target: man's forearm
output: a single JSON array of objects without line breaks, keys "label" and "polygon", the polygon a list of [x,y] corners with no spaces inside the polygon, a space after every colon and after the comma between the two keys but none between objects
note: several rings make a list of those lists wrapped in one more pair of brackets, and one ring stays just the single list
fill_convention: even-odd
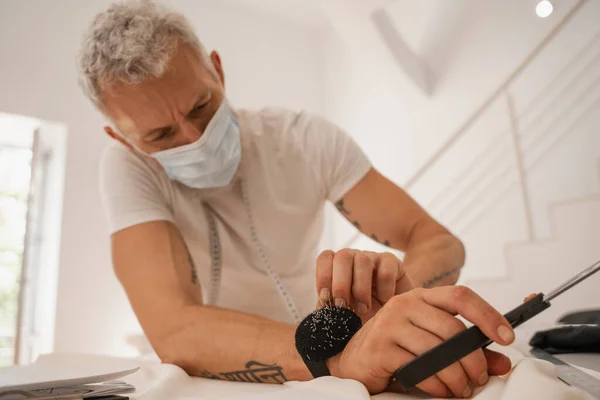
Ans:
[{"label": "man's forearm", "polygon": [[210,306],[187,306],[170,334],[164,338],[155,341],[155,349],[162,361],[180,366],[191,375],[223,380],[268,383],[282,383],[288,380],[308,380],[312,377],[295,348],[294,340],[295,326],[270,320],[262,317]]},{"label": "man's forearm", "polygon": [[439,234],[429,238],[409,248],[405,254],[404,263],[406,271],[415,285],[425,287],[434,287],[455,284],[458,279],[460,272],[465,260],[465,250],[463,244],[455,237],[449,233],[445,234]]}]

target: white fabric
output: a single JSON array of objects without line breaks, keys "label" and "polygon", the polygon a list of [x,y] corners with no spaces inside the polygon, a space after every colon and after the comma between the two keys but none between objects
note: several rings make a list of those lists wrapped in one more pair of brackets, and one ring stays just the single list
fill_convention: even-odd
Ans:
[{"label": "white fabric", "polygon": [[323,222],[323,208],[326,200],[336,201],[361,180],[371,167],[370,162],[349,135],[322,118],[280,109],[265,109],[258,112],[237,110],[242,144],[242,162],[231,184],[217,189],[192,189],[170,179],[155,160],[133,152],[115,141],[104,152],[101,162],[101,192],[111,233],[148,221],[162,220],[174,223],[180,231],[195,263],[205,298],[209,295],[210,265],[208,227],[202,203],[206,201],[215,214],[222,248],[222,277],[219,306],[262,315],[279,321],[292,322],[272,280],[266,273],[257,250],[251,240],[247,214],[241,197],[239,179],[243,180],[251,205],[256,231],[272,267],[283,281],[302,316],[314,309],[316,299],[314,269]]},{"label": "white fabric", "polygon": [[[139,371],[122,380],[137,387],[137,392],[129,397],[141,400],[193,400],[220,400],[224,399],[237,400],[251,399],[256,400],[273,400],[277,399],[296,400],[316,400],[320,399],[341,400],[407,400],[423,398],[415,395],[385,393],[370,397],[364,386],[357,381],[326,377],[307,382],[289,382],[284,385],[277,385],[246,383],[236,383],[189,377],[183,370],[172,365],[98,356],[49,354],[41,357],[37,362],[60,369],[70,365],[77,365],[91,375],[96,371],[105,371],[109,368],[122,369],[141,367]],[[529,400],[533,399],[556,400],[594,400],[586,393],[563,383],[556,377],[554,366],[547,362],[524,357],[514,350],[505,348],[501,350],[516,364],[511,373],[504,377],[492,377],[489,383],[483,388],[478,388],[472,398],[476,400]],[[589,374],[600,379],[600,372],[585,370]]]}]

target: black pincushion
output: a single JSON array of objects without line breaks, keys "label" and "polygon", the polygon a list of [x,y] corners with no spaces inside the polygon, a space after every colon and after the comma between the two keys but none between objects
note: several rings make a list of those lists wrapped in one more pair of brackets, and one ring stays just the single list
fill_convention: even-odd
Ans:
[{"label": "black pincushion", "polygon": [[299,325],[296,331],[295,338],[297,350],[304,359],[312,361],[321,362],[326,360],[334,356],[342,351],[353,336],[362,327],[362,321],[354,312],[347,308],[341,307],[332,307],[328,306],[317,310],[307,316]]}]

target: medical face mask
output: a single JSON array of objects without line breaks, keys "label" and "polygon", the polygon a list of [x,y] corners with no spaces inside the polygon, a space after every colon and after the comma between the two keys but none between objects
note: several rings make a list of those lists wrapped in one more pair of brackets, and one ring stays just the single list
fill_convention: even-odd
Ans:
[{"label": "medical face mask", "polygon": [[202,136],[196,141],[190,144],[149,154],[161,164],[170,179],[178,181],[190,187],[200,189],[221,187],[229,184],[239,165],[241,157],[241,146],[238,122],[227,104],[223,101],[206,128]]}]

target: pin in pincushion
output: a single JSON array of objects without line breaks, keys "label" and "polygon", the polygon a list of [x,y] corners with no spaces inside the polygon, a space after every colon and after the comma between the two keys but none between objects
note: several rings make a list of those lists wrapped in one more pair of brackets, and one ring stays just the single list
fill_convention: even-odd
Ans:
[{"label": "pin in pincushion", "polygon": [[295,335],[296,347],[303,359],[318,362],[324,361],[336,355],[342,351],[353,336],[362,327],[362,321],[353,311],[347,308],[334,306],[335,307],[329,306],[316,310],[310,314],[299,324]]}]

